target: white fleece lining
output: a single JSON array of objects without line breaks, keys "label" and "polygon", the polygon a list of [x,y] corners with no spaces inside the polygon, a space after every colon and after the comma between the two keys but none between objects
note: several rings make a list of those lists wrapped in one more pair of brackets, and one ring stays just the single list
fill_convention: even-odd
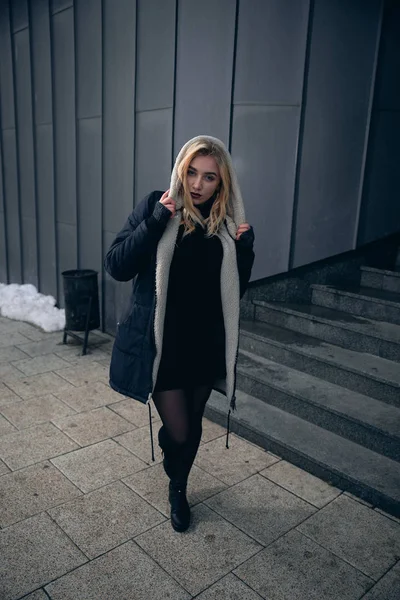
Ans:
[{"label": "white fleece lining", "polygon": [[176,200],[177,213],[169,222],[157,248],[156,273],[156,303],[154,321],[154,326],[156,354],[153,366],[153,391],[155,386],[161,359],[164,324],[167,300],[169,274],[181,219],[181,213],[179,209],[183,207],[183,198],[178,192],[178,181],[177,168],[188,147],[192,142],[206,138],[223,150],[230,172],[232,187],[230,201],[233,214],[233,219],[227,216],[226,223],[218,235],[223,248],[223,258],[221,268],[221,299],[225,326],[226,358],[226,380],[224,386],[220,380],[217,387],[225,389],[228,401],[231,402],[235,391],[235,366],[239,335],[240,291],[239,276],[237,267],[235,241],[237,228],[246,221],[242,198],[230,155],[220,140],[209,136],[197,136],[185,144],[179,153],[172,172],[170,187],[170,196]]}]

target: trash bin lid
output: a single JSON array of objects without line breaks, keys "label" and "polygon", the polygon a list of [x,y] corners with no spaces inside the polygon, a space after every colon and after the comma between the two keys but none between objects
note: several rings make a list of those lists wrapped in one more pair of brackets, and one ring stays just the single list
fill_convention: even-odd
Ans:
[{"label": "trash bin lid", "polygon": [[96,275],[98,274],[98,271],[93,270],[89,269],[78,269],[74,270],[68,270],[64,271],[61,273],[64,278],[73,278],[86,277]]}]

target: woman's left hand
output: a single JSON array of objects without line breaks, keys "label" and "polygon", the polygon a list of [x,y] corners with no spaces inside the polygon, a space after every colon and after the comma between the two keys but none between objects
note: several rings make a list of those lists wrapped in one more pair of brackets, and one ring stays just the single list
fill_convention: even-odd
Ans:
[{"label": "woman's left hand", "polygon": [[243,223],[238,227],[236,236],[236,240],[239,240],[243,232],[250,230],[250,225],[247,223]]}]

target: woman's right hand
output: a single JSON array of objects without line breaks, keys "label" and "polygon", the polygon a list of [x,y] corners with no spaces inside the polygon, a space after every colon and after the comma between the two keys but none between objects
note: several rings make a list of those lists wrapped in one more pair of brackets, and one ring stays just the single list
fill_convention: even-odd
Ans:
[{"label": "woman's right hand", "polygon": [[165,206],[171,213],[171,218],[174,217],[176,210],[176,202],[172,198],[168,196],[169,192],[169,190],[167,190],[162,196],[159,202]]}]

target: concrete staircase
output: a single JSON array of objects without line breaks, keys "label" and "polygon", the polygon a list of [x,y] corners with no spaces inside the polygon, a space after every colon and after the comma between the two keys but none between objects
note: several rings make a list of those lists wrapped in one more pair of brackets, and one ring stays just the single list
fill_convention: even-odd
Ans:
[{"label": "concrete staircase", "polygon": [[[348,287],[312,285],[312,299],[310,305],[253,300],[255,320],[242,322],[239,357],[237,371],[237,411],[231,415],[231,428],[245,437],[301,467],[395,515],[400,517],[400,270],[391,271],[361,267],[360,285]],[[207,406],[207,415],[222,424],[226,422],[226,398],[214,392]]]}]

